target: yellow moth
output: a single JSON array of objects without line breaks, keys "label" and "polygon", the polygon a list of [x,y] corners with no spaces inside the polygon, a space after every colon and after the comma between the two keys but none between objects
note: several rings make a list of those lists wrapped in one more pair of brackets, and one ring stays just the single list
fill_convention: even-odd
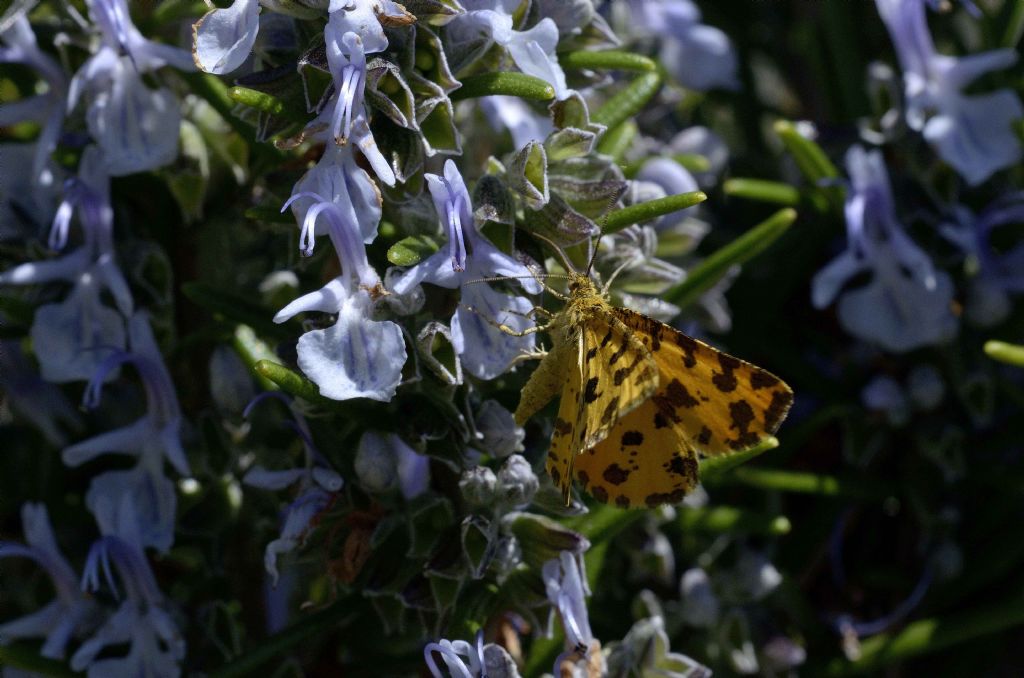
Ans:
[{"label": "yellow moth", "polygon": [[587,275],[570,271],[566,306],[543,329],[551,336],[552,346],[524,387],[514,419],[521,425],[560,392],[561,398],[545,466],[568,504],[573,477],[598,501],[626,508],[678,503],[697,485],[699,456],[727,455],[758,445],[777,430],[792,403],[793,393],[785,383],[769,372],[719,351],[643,314],[611,305]]}]

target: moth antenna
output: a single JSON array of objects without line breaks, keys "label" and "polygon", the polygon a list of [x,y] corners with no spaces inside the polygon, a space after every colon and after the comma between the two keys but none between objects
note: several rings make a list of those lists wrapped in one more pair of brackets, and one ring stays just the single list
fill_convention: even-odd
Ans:
[{"label": "moth antenna", "polygon": [[611,286],[616,277],[626,269],[631,262],[626,261],[616,268],[602,287],[602,295],[608,295]]},{"label": "moth antenna", "polygon": [[543,274],[508,276],[500,276],[480,278],[463,282],[462,285],[490,282],[498,282],[510,280],[529,279],[535,279],[539,281],[546,278],[555,278],[568,279],[570,276],[559,274],[548,274]]},{"label": "moth antenna", "polygon": [[600,226],[601,233],[598,234],[597,240],[593,245],[593,249],[585,273],[589,279],[600,245],[600,241],[607,222],[608,215],[621,196],[621,194],[615,194],[609,200],[607,206],[603,213],[601,220],[602,222]]},{"label": "moth antenna", "polygon": [[577,269],[568,258],[563,249],[552,240],[545,236],[538,233],[531,233],[532,236],[540,239],[549,244],[557,253],[567,271],[574,273],[578,273]]},{"label": "moth antenna", "polygon": [[543,278],[550,278],[569,279],[571,276],[559,274],[537,274],[530,276],[501,276],[477,279],[463,282],[463,285],[490,282],[497,282],[509,280],[524,279],[533,279],[538,281],[546,291],[561,300],[566,301],[567,297],[551,287],[544,282]]}]

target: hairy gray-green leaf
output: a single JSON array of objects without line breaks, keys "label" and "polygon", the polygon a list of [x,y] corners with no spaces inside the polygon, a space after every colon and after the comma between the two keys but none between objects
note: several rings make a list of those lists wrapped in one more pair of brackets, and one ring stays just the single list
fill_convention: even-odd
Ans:
[{"label": "hairy gray-green leaf", "polygon": [[567,98],[556,101],[549,106],[552,121],[557,130],[572,127],[588,130],[591,125],[588,106],[578,92],[573,91]]},{"label": "hairy gray-green leaf", "polygon": [[509,185],[512,189],[522,196],[530,208],[536,210],[544,206],[550,199],[549,193],[547,171],[547,156],[543,145],[535,141],[531,141],[514,156],[508,168]]},{"label": "hairy gray-green leaf", "polygon": [[594,146],[596,138],[595,133],[572,127],[568,127],[552,133],[544,142],[549,160],[555,162],[571,158],[584,156],[590,153]]},{"label": "hairy gray-green leaf", "polygon": [[367,66],[365,93],[367,99],[373,107],[389,117],[394,123],[402,127],[415,130],[418,126],[415,115],[415,98],[397,65],[377,56]]},{"label": "hairy gray-green leaf", "polygon": [[538,210],[527,215],[525,226],[526,230],[538,232],[550,238],[560,245],[566,246],[576,244],[599,234],[601,230],[594,221],[576,211],[563,199],[557,194],[552,194],[548,203]]},{"label": "hairy gray-green leaf", "polygon": [[416,27],[415,34],[414,57],[414,67],[423,77],[439,86],[447,94],[461,85],[453,74],[441,41],[437,34],[425,26],[421,25]]},{"label": "hairy gray-green leaf", "polygon": [[483,577],[494,555],[497,542],[495,531],[490,522],[482,516],[472,515],[463,519],[460,530],[462,550],[471,578],[478,579]]},{"label": "hairy gray-green leaf", "polygon": [[[386,116],[375,116],[371,124],[371,131],[378,147],[394,171],[398,182],[404,184],[421,173],[424,163],[424,153],[420,134],[416,131],[398,126]],[[409,191],[414,188],[406,185],[403,190]]]},{"label": "hairy gray-green leaf", "polygon": [[473,192],[472,201],[476,208],[473,216],[479,221],[493,221],[505,224],[513,224],[515,217],[515,206],[513,197],[508,187],[501,178],[491,175],[485,175],[478,180]]},{"label": "hairy gray-green leaf", "polygon": [[568,201],[571,206],[585,215],[595,219],[606,213],[615,205],[626,190],[627,182],[615,179],[591,181],[576,179],[559,175],[553,175],[548,178],[551,190]]},{"label": "hairy gray-green leaf", "polygon": [[465,11],[461,4],[456,0],[403,0],[401,4],[421,22],[436,26],[444,24]]},{"label": "hairy gray-green leaf", "polygon": [[[432,320],[418,334],[416,344],[424,365],[435,375],[447,385],[458,385],[463,383],[463,374],[461,362],[454,348],[450,329],[446,325]],[[406,238],[403,242],[414,240],[414,238]],[[397,245],[389,251],[389,257]]]},{"label": "hairy gray-green leaf", "polygon": [[461,136],[454,122],[454,111],[451,101],[440,86],[413,73],[409,79],[409,83],[417,97],[416,118],[420,128],[427,156],[431,157],[439,153],[446,154],[461,154]]}]

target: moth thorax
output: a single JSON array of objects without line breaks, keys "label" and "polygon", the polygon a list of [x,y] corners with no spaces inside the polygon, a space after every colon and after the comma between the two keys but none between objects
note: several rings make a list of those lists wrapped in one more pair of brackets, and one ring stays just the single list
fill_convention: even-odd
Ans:
[{"label": "moth thorax", "polygon": [[571,296],[579,298],[589,297],[598,294],[596,286],[589,277],[579,274],[572,274],[568,286],[569,291]]}]

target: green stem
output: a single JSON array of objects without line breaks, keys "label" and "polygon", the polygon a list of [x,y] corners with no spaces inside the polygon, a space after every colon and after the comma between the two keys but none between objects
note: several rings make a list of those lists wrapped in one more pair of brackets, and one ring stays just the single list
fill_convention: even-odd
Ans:
[{"label": "green stem", "polygon": [[591,117],[594,122],[613,128],[638,113],[655,95],[660,89],[662,82],[662,75],[657,72],[643,74],[635,79],[628,85],[614,95],[594,112]]},{"label": "green stem", "polygon": [[85,675],[74,671],[64,662],[40,656],[37,648],[24,643],[18,643],[0,645],[0,667],[5,667],[13,669],[18,669],[35,674],[65,678],[70,678]]},{"label": "green stem", "polygon": [[1024,625],[1024,591],[1019,587],[1003,596],[1003,602],[977,608],[967,612],[957,612],[948,617],[923,619],[910,624],[898,632],[880,634],[865,640],[861,646],[861,655],[856,661],[850,662],[844,659],[836,659],[829,663],[824,674],[831,677],[846,676],[878,671],[884,667],[898,664],[912,657],[932,653],[951,646]]},{"label": "green stem", "polygon": [[796,207],[800,200],[800,193],[798,189],[790,185],[779,182],[749,178],[733,178],[724,182],[723,189],[726,195]]},{"label": "green stem", "polygon": [[686,279],[666,292],[662,298],[679,306],[685,306],[695,301],[702,294],[716,283],[733,265],[744,263],[763,251],[788,229],[797,218],[797,212],[791,208],[784,208],[727,245],[716,251],[688,272]]},{"label": "green stem", "polygon": [[617,50],[606,50],[602,51],[577,51],[562,53],[558,55],[559,64],[564,68],[575,69],[612,69],[647,72],[657,71],[659,65],[654,61],[641,55]]},{"label": "green stem", "polygon": [[237,676],[253,675],[254,671],[273,659],[287,653],[294,647],[326,631],[331,627],[340,624],[344,625],[346,614],[352,614],[349,620],[354,619],[356,615],[350,612],[348,601],[340,600],[321,610],[307,615],[279,633],[264,640],[256,647],[248,651],[240,658],[208,674],[209,678],[233,678]]},{"label": "green stem", "polygon": [[699,204],[707,199],[706,194],[700,191],[674,195],[629,206],[609,213],[604,220],[602,232],[606,234],[617,232],[633,224],[650,220],[683,209]]},{"label": "green stem", "polygon": [[491,72],[468,77],[462,81],[462,86],[451,93],[450,100],[455,101],[493,95],[503,95],[516,96],[521,98],[542,101],[552,100],[555,96],[554,88],[546,82],[538,78],[521,73],[511,72]]}]

